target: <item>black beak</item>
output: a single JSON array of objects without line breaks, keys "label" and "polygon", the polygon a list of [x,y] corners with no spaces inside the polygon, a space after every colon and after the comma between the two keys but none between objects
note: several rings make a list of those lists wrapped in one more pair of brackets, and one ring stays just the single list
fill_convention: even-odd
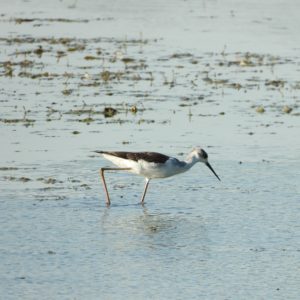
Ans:
[{"label": "black beak", "polygon": [[219,177],[214,170],[211,165],[207,162],[205,163],[207,167],[211,170],[218,179],[220,181],[221,181]]}]

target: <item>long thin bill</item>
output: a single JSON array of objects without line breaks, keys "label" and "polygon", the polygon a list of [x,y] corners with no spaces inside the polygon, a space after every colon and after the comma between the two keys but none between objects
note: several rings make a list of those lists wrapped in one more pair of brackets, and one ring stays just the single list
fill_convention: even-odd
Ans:
[{"label": "long thin bill", "polygon": [[212,167],[207,161],[206,163],[205,163],[207,167],[211,170],[218,179],[220,182],[221,180]]}]

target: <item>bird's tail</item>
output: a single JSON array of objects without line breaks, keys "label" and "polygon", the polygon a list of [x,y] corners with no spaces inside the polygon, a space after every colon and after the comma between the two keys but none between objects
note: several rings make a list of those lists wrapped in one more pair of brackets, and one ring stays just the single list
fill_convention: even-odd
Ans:
[{"label": "bird's tail", "polygon": [[95,150],[97,151],[92,151],[99,154],[101,154],[105,153],[105,151],[101,151]]}]

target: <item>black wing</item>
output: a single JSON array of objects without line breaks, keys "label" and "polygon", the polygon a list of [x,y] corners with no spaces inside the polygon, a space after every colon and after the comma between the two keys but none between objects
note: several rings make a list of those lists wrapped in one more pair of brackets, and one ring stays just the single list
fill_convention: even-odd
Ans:
[{"label": "black wing", "polygon": [[118,157],[135,161],[142,160],[149,162],[160,163],[165,163],[170,157],[166,155],[160,153],[154,152],[119,152],[101,151],[94,151],[101,154],[106,154]]}]

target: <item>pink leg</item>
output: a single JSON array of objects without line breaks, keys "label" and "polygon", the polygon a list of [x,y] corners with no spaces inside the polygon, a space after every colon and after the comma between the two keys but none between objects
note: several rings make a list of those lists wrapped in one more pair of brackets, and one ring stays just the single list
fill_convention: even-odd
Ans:
[{"label": "pink leg", "polygon": [[130,168],[101,168],[100,171],[100,173],[103,184],[106,195],[106,205],[109,206],[111,205],[109,204],[111,204],[109,195],[105,179],[104,175],[104,171],[111,170],[130,170]]},{"label": "pink leg", "polygon": [[146,178],[146,185],[145,186],[143,195],[141,200],[141,204],[144,204],[144,200],[148,187],[150,180],[151,179]]}]

